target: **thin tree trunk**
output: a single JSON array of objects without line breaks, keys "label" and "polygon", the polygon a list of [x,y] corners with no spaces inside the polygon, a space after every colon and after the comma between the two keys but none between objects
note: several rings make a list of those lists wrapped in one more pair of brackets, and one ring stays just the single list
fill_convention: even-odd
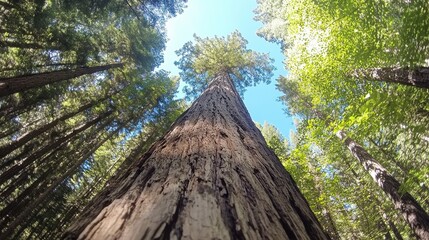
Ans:
[{"label": "thin tree trunk", "polygon": [[46,146],[35,152],[20,162],[20,164],[17,164],[5,171],[0,175],[0,186],[23,169],[48,152],[54,149],[64,142],[67,141],[81,132],[82,132],[111,114],[113,112],[109,111],[104,113],[97,117],[76,128],[69,134],[56,140],[50,144]]},{"label": "thin tree trunk", "polygon": [[34,88],[57,82],[74,78],[84,75],[106,70],[113,68],[121,67],[124,65],[121,63],[117,63],[115,64],[110,64],[101,66],[85,67],[81,67],[74,69],[61,70],[43,73],[34,74],[15,77],[7,78],[0,78],[0,97],[23,91]]},{"label": "thin tree trunk", "polygon": [[33,138],[41,134],[50,129],[56,125],[60,122],[70,118],[88,109],[105,100],[111,96],[112,95],[108,95],[96,101],[87,104],[82,106],[75,111],[66,114],[60,117],[55,119],[49,123],[42,126],[38,128],[24,134],[20,136],[17,140],[10,143],[4,146],[0,146],[0,158],[1,158],[7,155],[18,148],[22,146]]},{"label": "thin tree trunk", "polygon": [[111,181],[109,185],[92,203],[63,237],[67,239],[165,239],[169,238],[206,239],[328,239],[308,205],[291,178],[272,151],[267,146],[262,135],[252,121],[229,77],[225,73],[214,79],[208,88],[176,122],[162,139],[156,142],[143,157],[138,160],[126,171]]},{"label": "thin tree trunk", "polygon": [[429,216],[412,196],[408,192],[402,193],[400,191],[400,183],[392,176],[362,147],[352,139],[347,136],[344,131],[339,130],[336,135],[341,140],[342,140],[351,152],[359,161],[368,172],[377,184],[389,197],[393,201],[395,209],[399,210],[418,238],[425,240],[429,239]]},{"label": "thin tree trunk", "polygon": [[[409,166],[406,166],[398,161],[395,157],[382,147],[376,143],[373,139],[369,139],[377,148],[379,150],[393,162],[402,172],[405,176],[406,177],[408,177],[411,169]],[[412,180],[417,186],[421,186],[420,187],[417,191],[416,189],[418,195],[420,195],[420,197],[427,207],[429,207],[429,201],[427,197],[428,195],[429,197],[429,190],[425,185],[421,185],[421,182],[417,181],[414,177]]]},{"label": "thin tree trunk", "polygon": [[[38,192],[42,192],[51,184],[52,178],[48,176],[57,174],[65,169],[70,169],[66,161],[65,165],[60,163],[65,163],[62,160],[59,164],[52,166],[42,165],[38,166],[46,171],[40,176],[38,176],[36,181],[19,193],[19,195],[12,201],[8,201],[6,206],[0,211],[0,229],[5,228],[9,222],[13,220],[11,217],[16,215],[20,213],[23,209],[33,201],[36,193]],[[100,129],[103,129],[111,123],[114,119],[109,119],[111,120],[107,121],[94,130],[94,133],[98,133]],[[23,173],[18,177],[18,181],[22,176],[26,177],[30,176],[30,173]],[[54,151],[47,156],[41,160],[43,162],[56,152]],[[14,180],[12,187],[16,188],[21,187]],[[97,139],[98,134],[95,134],[93,139]],[[91,147],[92,143],[88,143]]]},{"label": "thin tree trunk", "polygon": [[380,81],[396,83],[418,87],[423,88],[429,88],[429,67],[419,67],[414,69],[404,68],[399,67],[397,68],[383,68],[365,69],[361,69],[355,70],[352,74],[352,76],[361,79],[376,81]]},{"label": "thin tree trunk", "polygon": [[390,220],[386,213],[382,213],[382,215],[383,219],[387,222],[389,227],[395,236],[395,239],[398,240],[403,240],[403,238],[393,221]]},{"label": "thin tree trunk", "polygon": [[50,185],[45,188],[41,194],[22,209],[20,211],[11,223],[4,229],[0,235],[0,239],[3,239],[10,235],[24,220],[30,216],[34,208],[35,208],[49,197],[49,194],[56,188],[66,179],[72,176],[76,172],[78,167],[83,164],[83,162],[89,158],[93,153],[96,150],[120,130],[122,129],[122,125],[116,128],[115,130],[110,133],[102,140],[97,143],[88,151],[76,161],[73,165],[69,167],[67,171],[55,179],[53,181]]}]

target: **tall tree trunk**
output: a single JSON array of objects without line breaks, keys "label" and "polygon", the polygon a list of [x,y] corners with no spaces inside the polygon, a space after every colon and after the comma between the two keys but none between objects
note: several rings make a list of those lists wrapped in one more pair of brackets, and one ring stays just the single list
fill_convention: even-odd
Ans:
[{"label": "tall tree trunk", "polygon": [[391,175],[361,146],[352,139],[347,136],[344,131],[338,131],[336,135],[341,139],[351,152],[359,161],[368,172],[376,183],[389,197],[393,201],[395,209],[399,210],[414,232],[419,239],[429,240],[429,216],[412,196],[406,192],[404,193],[400,192],[400,183]]},{"label": "tall tree trunk", "polygon": [[261,134],[252,121],[230,79],[225,73],[215,78],[208,88],[176,122],[165,136],[154,144],[144,156],[137,161],[127,170],[111,181],[109,186],[97,197],[63,237],[67,239],[160,239],[173,238],[206,239],[328,239],[308,205],[291,178],[272,151],[268,148]]},{"label": "tall tree trunk", "polygon": [[[317,201],[316,206],[321,213],[323,217],[321,220],[322,225],[324,226],[326,231],[333,240],[337,240],[341,239],[334,220],[329,209],[329,202],[324,203],[324,204],[318,202]],[[310,174],[314,176],[314,182],[315,188],[317,191],[317,196],[320,198],[324,191],[323,180],[320,179],[320,175],[319,174],[310,160],[306,163],[309,169]]]},{"label": "tall tree trunk", "polygon": [[381,213],[383,218],[387,223],[392,232],[394,233],[395,237],[396,240],[403,240],[403,238],[399,231],[394,222],[390,219],[389,218],[386,213]]},{"label": "tall tree trunk", "polygon": [[[122,129],[123,125],[119,125],[115,130],[110,133],[105,137],[94,145],[87,151],[74,163],[63,173],[52,181],[49,186],[43,189],[41,194],[34,199],[27,205],[21,209],[17,214],[16,218],[6,227],[2,230],[0,235],[0,239],[3,239],[10,235],[19,225],[23,223],[25,219],[29,217],[34,209],[49,197],[49,194],[61,184],[66,179],[72,176],[84,162],[86,160],[103,144],[112,137],[118,132]],[[3,225],[6,223],[2,223]]]},{"label": "tall tree trunk", "polygon": [[111,93],[99,99],[91,102],[78,108],[77,110],[63,115],[63,116],[59,117],[48,123],[24,134],[19,137],[14,141],[6,145],[0,147],[0,158],[4,157],[13,151],[22,146],[33,138],[41,134],[50,129],[59,123],[59,122],[64,121],[88,109],[105,100],[111,96]]},{"label": "tall tree trunk", "polygon": [[121,67],[124,65],[121,63],[114,64],[110,64],[101,66],[85,67],[81,67],[74,69],[61,70],[43,73],[40,73],[8,78],[0,78],[0,97],[23,91],[34,88],[61,81],[70,79],[84,75],[106,70],[113,68]]},{"label": "tall tree trunk", "polygon": [[429,88],[429,67],[419,67],[414,69],[404,68],[399,67],[397,68],[385,68],[363,69],[358,69],[353,72],[351,76],[361,79],[376,81],[382,81],[396,83],[418,87],[423,88]]},{"label": "tall tree trunk", "polygon": [[112,111],[108,111],[89,121],[79,126],[72,130],[72,132],[58,139],[46,146],[33,153],[29,156],[24,159],[22,159],[19,163],[14,165],[0,174],[0,186],[10,179],[12,177],[17,174],[23,169],[50,151],[55,149],[61,145],[62,143],[67,141],[94,125],[98,123],[107,117],[112,114]]}]

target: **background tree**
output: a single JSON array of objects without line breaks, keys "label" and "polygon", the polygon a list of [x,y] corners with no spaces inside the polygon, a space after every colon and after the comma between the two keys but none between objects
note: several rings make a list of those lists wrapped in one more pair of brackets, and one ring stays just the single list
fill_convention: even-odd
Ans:
[{"label": "background tree", "polygon": [[[409,235],[409,231],[397,217],[391,206],[384,205],[380,209],[368,207],[385,201],[376,197],[377,190],[351,161],[346,164],[335,163],[350,157],[342,153],[341,144],[332,139],[332,132],[342,129],[359,142],[397,179],[402,182],[401,189],[412,194],[424,209],[428,211],[427,198],[427,152],[428,118],[427,89],[423,89],[391,83],[393,81],[416,80],[413,74],[427,67],[428,49],[429,44],[423,35],[427,34],[427,1],[402,2],[394,1],[363,2],[354,0],[340,2],[267,0],[259,2],[256,18],[265,23],[259,34],[271,41],[280,43],[285,53],[288,77],[279,78],[278,86],[287,96],[294,90],[306,99],[282,99],[287,101],[289,112],[299,115],[301,143],[309,146],[311,151],[302,152],[307,159],[314,159],[314,154],[323,156],[317,158],[323,168],[335,174],[327,174],[329,178],[322,178],[328,186],[334,180],[343,186],[349,186],[354,189],[349,192],[342,187],[330,194],[338,199],[344,199],[343,205],[359,225],[355,227],[348,226],[343,230],[345,220],[338,214],[333,215],[341,237],[347,238],[374,238],[370,233],[390,231],[389,235],[398,237],[398,232],[405,238]],[[332,121],[328,127],[325,122],[318,120],[307,103],[330,117]],[[347,169],[353,169],[353,174],[348,176],[359,182],[353,183],[345,177],[338,178],[340,172],[345,176]],[[365,201],[356,199],[355,194]],[[404,79],[404,72],[410,75]],[[377,212],[376,218],[372,217]]]},{"label": "background tree", "polygon": [[[184,105],[181,101],[173,99],[178,86],[178,79],[169,77],[166,71],[152,72],[162,61],[162,51],[165,43],[163,26],[166,18],[181,12],[185,1],[17,1],[1,1],[0,6],[0,54],[2,87],[8,86],[17,87],[17,80],[23,80],[26,88],[30,85],[26,80],[30,79],[36,86],[31,89],[18,88],[15,92],[6,91],[0,99],[0,147],[1,151],[0,168],[0,238],[56,239],[69,224],[72,218],[80,213],[84,206],[102,187],[106,181],[125,160],[130,158],[134,159],[141,149],[148,148],[166,129],[183,109]],[[48,78],[51,82],[39,82]]]},{"label": "background tree", "polygon": [[[195,43],[189,42],[176,52],[181,58],[176,64],[181,71],[180,75],[183,81],[188,84],[184,88],[184,92],[187,94],[188,98],[195,97],[207,88],[210,81],[221,72],[230,74],[234,84],[240,94],[244,92],[245,88],[251,85],[255,85],[261,82],[269,83],[274,68],[271,64],[273,60],[269,58],[267,54],[257,53],[245,48],[247,41],[243,38],[239,32],[235,31],[225,39],[218,37],[204,39],[194,35]],[[221,46],[226,49],[220,51]],[[227,40],[227,45],[224,44]]]}]

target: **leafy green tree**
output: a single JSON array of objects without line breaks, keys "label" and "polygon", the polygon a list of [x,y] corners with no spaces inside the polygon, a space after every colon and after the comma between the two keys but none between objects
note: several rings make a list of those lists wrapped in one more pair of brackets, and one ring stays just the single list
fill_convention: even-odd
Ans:
[{"label": "leafy green tree", "polygon": [[267,54],[257,53],[246,48],[247,42],[237,30],[225,38],[220,37],[206,38],[205,39],[195,36],[195,43],[189,42],[184,45],[177,53],[181,58],[176,64],[181,71],[180,75],[183,81],[188,84],[184,89],[185,92],[189,98],[198,96],[209,84],[211,79],[220,73],[228,73],[232,78],[235,86],[241,95],[246,87],[260,83],[260,82],[269,83],[274,68],[271,64],[273,60],[269,58]]},{"label": "leafy green tree", "polygon": [[[112,174],[113,170],[108,174],[102,174],[95,183],[82,185],[69,182],[74,176],[86,171],[91,171],[93,163],[97,163],[97,150],[114,140],[128,142],[135,137],[143,138],[147,147],[162,132],[152,132],[160,130],[161,122],[168,126],[172,121],[170,114],[177,115],[181,108],[173,99],[178,83],[170,79],[167,72],[162,71],[157,73],[141,76],[137,75],[117,91],[110,91],[85,104],[84,99],[77,99],[74,94],[63,99],[62,108],[76,108],[51,120],[38,122],[30,131],[22,133],[22,137],[1,147],[11,152],[1,161],[1,182],[0,186],[3,202],[0,212],[2,228],[2,236],[18,236],[23,233],[41,237],[42,232],[34,233],[36,220],[39,228],[55,232],[67,225],[83,206],[79,205],[72,207],[75,203],[67,200],[71,196],[80,194],[84,197],[90,198],[94,196],[87,192],[89,188],[100,189],[100,185]],[[57,192],[65,207],[58,210],[57,215],[62,217],[61,224],[40,223],[40,219],[47,217],[40,212],[49,213],[47,199],[53,192]],[[124,159],[127,154],[118,152],[122,148],[118,147],[116,151],[110,153],[116,155],[115,165],[118,166]],[[63,187],[67,189],[62,197],[58,189]],[[113,162],[108,162],[103,167],[111,169]],[[141,134],[134,133],[137,129],[143,129]],[[165,120],[155,123],[163,115]],[[159,129],[148,126],[153,124],[157,125]],[[59,204],[58,201],[51,204]]]},{"label": "leafy green tree", "polygon": [[[381,189],[387,194],[392,201],[396,209],[403,215],[405,220],[410,226],[418,237],[422,239],[426,238],[429,233],[428,228],[429,230],[429,216],[416,200],[406,191],[400,189],[400,184],[396,178],[385,168],[363,147],[353,139],[347,136],[344,130],[339,129],[336,133],[336,136],[343,142],[353,155],[362,165]],[[293,101],[296,99],[301,99],[301,102],[306,104],[300,108],[309,108],[318,119],[318,120],[325,121],[325,124],[328,128],[331,123],[331,119],[325,114],[312,107],[311,103],[307,102],[300,97],[300,93],[295,91],[293,82],[289,82],[285,81],[283,86],[290,86],[283,89],[283,90],[287,95],[283,98],[288,102]],[[298,109],[294,109],[294,111],[299,111]]]},{"label": "leafy green tree", "polygon": [[[289,111],[299,115],[303,119],[312,143],[318,145],[328,156],[336,143],[330,140],[332,133],[342,129],[355,139],[359,139],[363,146],[398,180],[404,183],[399,187],[400,192],[410,192],[422,206],[426,203],[427,195],[425,191],[428,182],[422,177],[427,175],[427,143],[424,139],[428,135],[427,100],[427,90],[394,84],[388,82],[401,82],[408,85],[424,84],[425,79],[415,84],[418,78],[424,79],[428,45],[427,39],[421,36],[427,33],[427,1],[394,1],[362,2],[353,0],[340,2],[267,0],[259,2],[256,18],[265,23],[259,34],[268,40],[281,43],[287,60],[286,65],[289,72],[287,77],[278,79],[278,87],[290,98],[287,102]],[[382,218],[378,218],[380,229],[386,229],[381,222],[388,228],[393,225]],[[323,119],[323,115],[329,116],[330,120],[329,125],[317,119]],[[382,212],[395,216],[390,207],[385,207]],[[300,93],[301,99],[291,97],[293,92]],[[364,211],[357,216],[367,216],[368,212]],[[401,230],[403,236],[408,235],[407,230]],[[365,205],[360,203],[358,208],[365,209]],[[397,219],[390,219],[394,224],[398,224]],[[375,198],[367,200],[374,202]],[[359,232],[365,232],[361,227]],[[410,31],[416,38],[411,37]]]}]

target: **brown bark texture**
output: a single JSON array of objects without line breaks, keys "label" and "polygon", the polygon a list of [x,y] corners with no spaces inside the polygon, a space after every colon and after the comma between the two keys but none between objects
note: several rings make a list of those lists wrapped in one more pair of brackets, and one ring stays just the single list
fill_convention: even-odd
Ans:
[{"label": "brown bark texture", "polygon": [[273,152],[268,148],[262,135],[251,120],[250,116],[227,74],[222,74],[215,78],[206,90],[193,104],[173,125],[167,134],[153,145],[144,155],[123,172],[112,179],[109,184],[91,203],[63,236],[64,239],[207,239],[328,239],[296,185]]},{"label": "brown bark texture", "polygon": [[114,64],[110,64],[101,66],[85,67],[81,67],[74,69],[61,70],[43,73],[40,73],[8,78],[0,78],[0,97],[9,95],[15,93],[57,82],[70,79],[84,75],[106,70],[117,67],[121,67],[124,65],[121,63]]},{"label": "brown bark texture", "polygon": [[357,78],[370,80],[377,81],[382,81],[396,83],[418,87],[423,88],[429,88],[429,67],[419,67],[414,69],[404,68],[399,67],[397,68],[383,68],[365,69],[361,69],[355,70],[352,74],[352,76]]},{"label": "brown bark texture", "polygon": [[407,192],[400,192],[400,184],[393,176],[388,173],[386,169],[382,166],[361,146],[352,139],[347,136],[344,131],[338,131],[336,135],[341,139],[351,152],[359,161],[368,172],[380,188],[387,194],[394,204],[395,209],[399,210],[402,215],[407,222],[408,223],[418,239],[429,240],[429,216],[414,198]]}]

